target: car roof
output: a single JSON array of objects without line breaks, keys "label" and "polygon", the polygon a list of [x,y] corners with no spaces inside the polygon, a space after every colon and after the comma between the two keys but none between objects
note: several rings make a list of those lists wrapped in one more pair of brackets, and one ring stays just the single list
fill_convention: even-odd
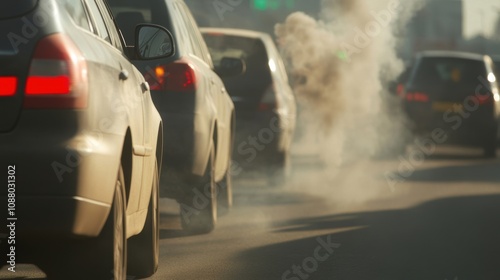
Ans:
[{"label": "car roof", "polygon": [[466,59],[473,60],[484,61],[487,56],[485,55],[474,53],[467,52],[453,51],[431,50],[433,51],[424,51],[417,53],[417,57],[421,58],[428,57],[436,57],[455,58]]},{"label": "car roof", "polygon": [[230,35],[234,36],[245,37],[249,38],[266,40],[270,39],[270,36],[266,33],[250,30],[245,29],[223,28],[210,28],[204,27],[199,29],[203,33],[218,33],[226,35]]}]

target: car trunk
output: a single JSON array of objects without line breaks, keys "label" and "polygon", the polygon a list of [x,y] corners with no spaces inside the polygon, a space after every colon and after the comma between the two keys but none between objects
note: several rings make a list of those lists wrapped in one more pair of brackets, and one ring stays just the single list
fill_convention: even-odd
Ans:
[{"label": "car trunk", "polygon": [[29,38],[25,38],[22,31],[25,24],[21,16],[30,11],[36,6],[37,1],[19,1],[12,4],[7,8],[2,9],[0,13],[0,110],[0,133],[11,131],[15,126],[21,112],[22,108],[24,94],[23,93],[31,56],[31,52],[34,45],[33,39]]}]

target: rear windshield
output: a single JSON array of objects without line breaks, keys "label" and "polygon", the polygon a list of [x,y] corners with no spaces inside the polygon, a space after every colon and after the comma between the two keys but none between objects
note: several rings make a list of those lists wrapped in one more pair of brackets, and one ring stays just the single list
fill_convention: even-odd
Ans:
[{"label": "rear windshield", "polygon": [[5,2],[4,2],[3,6],[0,10],[0,19],[4,19],[16,17],[23,15],[29,12],[35,8],[38,2],[38,0],[22,0],[18,1],[13,1]]},{"label": "rear windshield", "polygon": [[480,82],[479,77],[486,77],[486,70],[484,62],[476,60],[457,58],[436,58],[423,58],[418,65],[411,84],[415,86],[448,87],[455,86],[472,86],[476,85]]},{"label": "rear windshield", "polygon": [[151,23],[161,25],[170,29],[169,22],[170,22],[164,0],[108,0],[108,3],[115,18],[117,24],[121,31],[128,45],[132,45],[134,42],[136,25],[143,23]]},{"label": "rear windshield", "polygon": [[266,89],[270,84],[272,80],[268,61],[269,61],[266,49],[262,41],[257,39],[235,36],[205,33],[203,35],[211,54],[215,68],[219,66],[223,57],[240,58],[246,63],[246,72],[242,75],[224,78],[225,85],[231,95],[257,95]]}]

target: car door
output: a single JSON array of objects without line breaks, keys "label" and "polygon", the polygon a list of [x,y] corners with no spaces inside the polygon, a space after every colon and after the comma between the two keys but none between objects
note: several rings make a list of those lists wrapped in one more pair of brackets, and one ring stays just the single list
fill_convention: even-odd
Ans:
[{"label": "car door", "polygon": [[93,24],[97,30],[98,35],[106,41],[109,45],[109,56],[104,65],[108,71],[112,71],[114,76],[113,87],[110,94],[111,110],[114,116],[113,122],[119,123],[124,122],[130,129],[132,136],[133,153],[132,158],[132,172],[129,197],[127,208],[127,215],[131,215],[139,210],[139,206],[142,188],[144,158],[148,152],[148,148],[145,144],[145,138],[144,134],[145,126],[143,107],[144,97],[141,85],[135,75],[133,67],[124,55],[120,36],[104,3],[100,0],[87,0],[87,6],[90,11]]},{"label": "car door", "polygon": [[227,167],[229,152],[231,108],[232,102],[227,92],[221,79],[213,70],[213,65],[209,51],[201,34],[197,25],[188,8],[184,3],[180,3],[179,8],[183,11],[192,39],[196,55],[207,65],[207,75],[210,82],[209,86],[212,99],[216,108],[217,118],[218,138],[216,160],[216,167],[217,177],[220,177]]}]

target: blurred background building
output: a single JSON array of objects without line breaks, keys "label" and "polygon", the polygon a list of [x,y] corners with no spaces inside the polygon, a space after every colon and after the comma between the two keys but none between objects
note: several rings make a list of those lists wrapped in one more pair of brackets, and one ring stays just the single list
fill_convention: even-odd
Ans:
[{"label": "blurred background building", "polygon": [[[500,1],[496,0],[423,0],[427,1],[420,10],[414,14],[408,25],[397,31],[397,35],[400,39],[399,55],[405,60],[410,60],[415,52],[423,50],[435,49],[468,51],[493,55],[500,54]],[[185,0],[195,16],[200,26],[225,27],[253,29],[269,33],[274,35],[274,27],[276,23],[283,22],[290,13],[301,11],[318,19],[321,9],[321,0]],[[403,6],[406,0],[400,0]]]},{"label": "blurred background building", "polygon": [[321,0],[207,0],[185,0],[195,16],[200,26],[222,27],[241,28],[251,29],[266,32],[274,35],[274,27],[276,23],[283,22],[290,13],[301,11],[315,17],[320,13]]}]

